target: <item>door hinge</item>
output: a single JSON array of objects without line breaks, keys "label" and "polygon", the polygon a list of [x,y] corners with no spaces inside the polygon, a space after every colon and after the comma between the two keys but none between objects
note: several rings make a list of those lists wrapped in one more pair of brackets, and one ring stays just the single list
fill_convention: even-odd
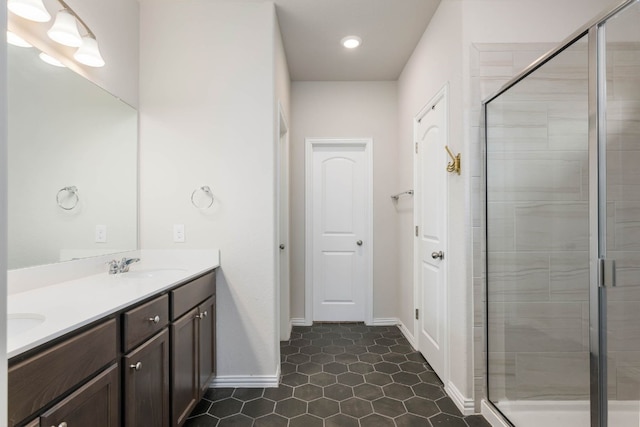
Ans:
[{"label": "door hinge", "polygon": [[419,318],[419,310],[417,307],[415,310],[415,319],[418,320]]},{"label": "door hinge", "polygon": [[415,153],[418,154],[418,142],[416,142],[415,145]]},{"label": "door hinge", "polygon": [[598,270],[599,277],[599,287],[612,287],[616,286],[616,282],[615,261],[601,258],[599,261],[599,272]]},{"label": "door hinge", "polygon": [[419,226],[415,226],[415,236],[418,237],[419,235]]}]

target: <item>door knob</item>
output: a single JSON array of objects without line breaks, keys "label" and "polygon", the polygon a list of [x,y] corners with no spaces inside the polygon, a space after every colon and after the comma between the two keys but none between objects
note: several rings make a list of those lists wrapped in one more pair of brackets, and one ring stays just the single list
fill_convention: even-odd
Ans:
[{"label": "door knob", "polygon": [[279,247],[280,250],[284,250],[285,249],[285,245],[284,244],[280,244]]},{"label": "door knob", "polygon": [[444,259],[444,252],[442,251],[435,252],[434,250],[431,255],[433,259]]},{"label": "door knob", "polygon": [[362,246],[363,245],[363,241],[361,240],[359,240],[356,242],[358,246]]}]

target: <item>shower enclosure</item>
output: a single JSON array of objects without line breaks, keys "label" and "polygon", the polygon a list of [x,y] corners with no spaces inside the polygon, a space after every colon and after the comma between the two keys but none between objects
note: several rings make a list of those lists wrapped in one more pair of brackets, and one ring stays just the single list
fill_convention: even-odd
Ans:
[{"label": "shower enclosure", "polygon": [[546,55],[484,102],[485,123],[486,233],[487,399],[516,427],[638,427],[640,423],[640,2],[628,1],[586,26],[560,47]]}]

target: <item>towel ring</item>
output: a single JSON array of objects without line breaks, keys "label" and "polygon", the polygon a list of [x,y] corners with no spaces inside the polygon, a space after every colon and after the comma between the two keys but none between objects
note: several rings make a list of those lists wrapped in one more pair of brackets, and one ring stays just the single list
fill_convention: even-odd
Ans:
[{"label": "towel ring", "polygon": [[[195,189],[192,193],[191,197],[191,201],[194,206],[199,209],[205,209],[210,208],[213,204],[215,199],[213,194],[209,186],[203,186]],[[206,206],[196,202],[195,197],[198,192],[202,192],[210,201]]]},{"label": "towel ring", "polygon": [[[59,190],[56,195],[56,200],[57,204],[61,209],[69,211],[75,208],[79,204],[79,199],[78,190],[76,186],[68,186]],[[66,198],[72,198],[72,205],[68,207],[63,204],[63,200]],[[60,197],[64,195],[67,197]]]}]

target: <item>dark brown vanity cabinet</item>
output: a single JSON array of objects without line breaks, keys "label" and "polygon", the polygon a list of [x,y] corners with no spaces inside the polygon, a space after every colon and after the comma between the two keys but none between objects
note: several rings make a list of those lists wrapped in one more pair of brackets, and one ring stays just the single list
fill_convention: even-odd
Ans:
[{"label": "dark brown vanity cabinet", "polygon": [[122,314],[123,332],[122,338],[124,355],[122,359],[124,426],[129,427],[147,426],[152,427],[168,427],[170,410],[169,379],[169,333],[167,327],[169,320],[169,297],[165,294]]},{"label": "dark brown vanity cabinet", "polygon": [[170,327],[171,331],[172,350],[171,357],[172,383],[172,427],[182,426],[189,414],[202,396],[215,370],[215,278],[214,274],[208,274],[176,290],[171,293],[173,321]]},{"label": "dark brown vanity cabinet", "polygon": [[[86,420],[91,413],[104,414],[105,418],[89,425],[114,427],[119,425],[119,404],[117,352],[117,328],[115,319],[111,319],[50,347],[18,363],[11,365],[8,371],[8,394],[9,426],[24,425],[26,420],[33,422],[33,415],[40,414],[41,426],[88,425],[83,423],[71,425],[70,420]],[[53,402],[57,402],[55,406],[42,413]],[[68,394],[63,400],[59,399]]]},{"label": "dark brown vanity cabinet", "polygon": [[194,280],[165,291],[141,304],[134,304],[85,329],[28,356],[11,360],[8,375],[8,425],[31,427],[87,427],[158,427],[181,426],[204,392],[215,371],[215,270]]}]

